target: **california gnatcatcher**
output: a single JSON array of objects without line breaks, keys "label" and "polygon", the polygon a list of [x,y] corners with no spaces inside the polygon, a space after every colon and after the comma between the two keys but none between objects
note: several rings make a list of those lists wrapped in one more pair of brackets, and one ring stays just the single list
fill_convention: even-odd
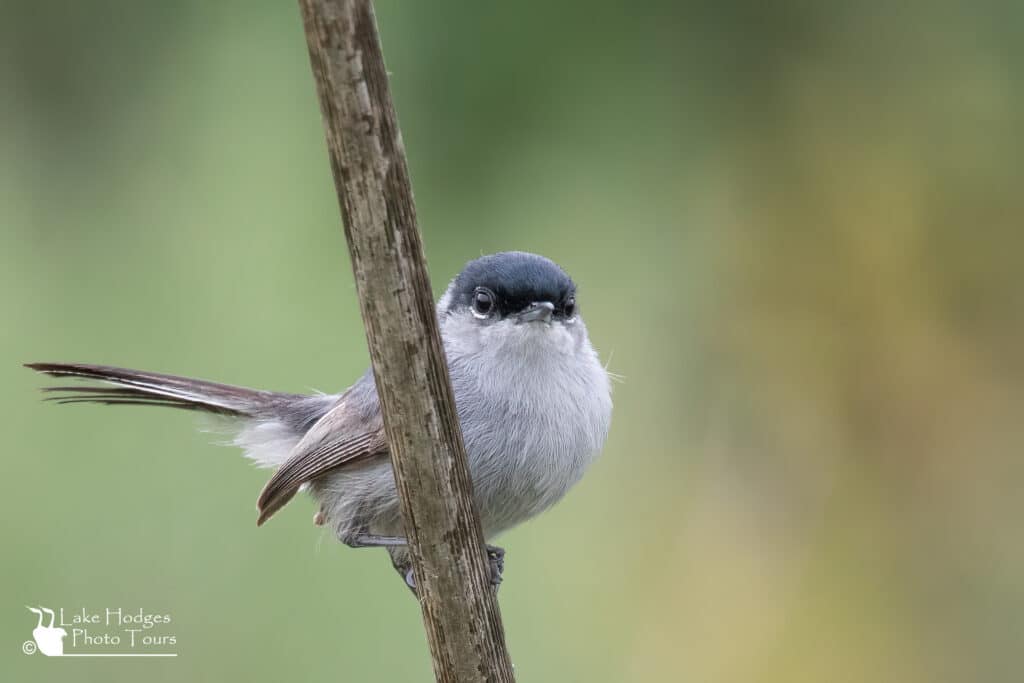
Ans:
[{"label": "california gnatcatcher", "polygon": [[[482,529],[487,540],[551,507],[577,481],[604,445],[612,410],[609,378],[592,346],[578,308],[575,284],[557,264],[542,256],[520,252],[505,252],[473,259],[449,285],[436,307]],[[257,499],[260,525],[305,487],[320,504],[315,523],[330,526],[340,541],[352,547],[388,547],[394,566],[412,587],[413,578],[373,374],[370,370],[342,394],[301,395],[263,391],[162,374],[78,363],[32,363],[27,366],[48,375],[100,381],[104,386],[47,387],[57,402],[151,405],[198,410],[229,417],[238,430],[234,442],[261,467],[278,468]],[[500,582],[504,550],[488,545],[493,582]]]}]

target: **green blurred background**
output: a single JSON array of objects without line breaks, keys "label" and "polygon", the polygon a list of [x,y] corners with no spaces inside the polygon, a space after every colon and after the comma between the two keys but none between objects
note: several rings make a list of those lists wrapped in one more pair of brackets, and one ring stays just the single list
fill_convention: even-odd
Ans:
[{"label": "green blurred background", "polygon": [[[502,249],[541,251],[575,276],[593,341],[616,374],[614,425],[602,460],[557,509],[502,538],[511,554],[500,603],[520,681],[1020,681],[1024,670],[1024,353],[1024,40],[1024,4],[1018,2],[776,3],[609,2],[423,3],[385,0],[377,11],[436,291],[473,256]],[[423,681],[432,679],[418,610],[380,552],[347,550],[311,524],[313,504],[299,499],[265,528],[256,529],[254,500],[267,476],[176,411],[42,405],[24,360],[77,360],[125,365],[290,391],[341,389],[365,368],[367,357],[297,8],[293,2],[22,2],[0,9],[0,407],[4,430],[0,645],[0,681],[244,680]],[[35,619],[25,604],[67,607],[117,605],[173,615],[177,660],[56,660],[20,654]]]}]

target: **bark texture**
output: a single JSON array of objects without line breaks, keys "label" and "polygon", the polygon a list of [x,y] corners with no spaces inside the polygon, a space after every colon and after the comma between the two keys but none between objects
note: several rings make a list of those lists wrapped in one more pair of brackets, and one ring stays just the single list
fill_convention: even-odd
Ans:
[{"label": "bark texture", "polygon": [[474,505],[466,458],[438,328],[430,284],[417,223],[405,154],[389,88],[371,0],[299,0],[339,200],[404,519],[426,632],[437,681],[514,681],[499,611],[490,581],[481,526]]}]

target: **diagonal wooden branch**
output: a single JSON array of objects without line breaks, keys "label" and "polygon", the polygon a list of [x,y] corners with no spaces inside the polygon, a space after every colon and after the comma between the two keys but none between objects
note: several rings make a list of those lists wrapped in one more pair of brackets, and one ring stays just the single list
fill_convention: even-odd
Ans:
[{"label": "diagonal wooden branch", "polygon": [[331,165],[338,194],[392,460],[428,640],[437,681],[514,681],[497,603],[491,588],[480,522],[474,506],[466,458],[441,341],[416,218],[409,175],[370,0],[299,0],[309,52],[325,127]]}]

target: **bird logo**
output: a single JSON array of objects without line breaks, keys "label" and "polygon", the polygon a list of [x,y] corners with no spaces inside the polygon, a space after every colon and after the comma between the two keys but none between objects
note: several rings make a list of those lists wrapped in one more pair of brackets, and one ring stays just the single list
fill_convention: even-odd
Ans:
[{"label": "bird logo", "polygon": [[[32,654],[37,650],[48,656],[63,656],[63,640],[67,635],[66,629],[53,626],[55,614],[50,608],[40,607],[27,607],[28,610],[36,614],[38,618],[37,626],[32,631],[33,641],[25,641],[22,648],[25,654]],[[49,625],[43,626],[44,612],[49,618]]]}]

